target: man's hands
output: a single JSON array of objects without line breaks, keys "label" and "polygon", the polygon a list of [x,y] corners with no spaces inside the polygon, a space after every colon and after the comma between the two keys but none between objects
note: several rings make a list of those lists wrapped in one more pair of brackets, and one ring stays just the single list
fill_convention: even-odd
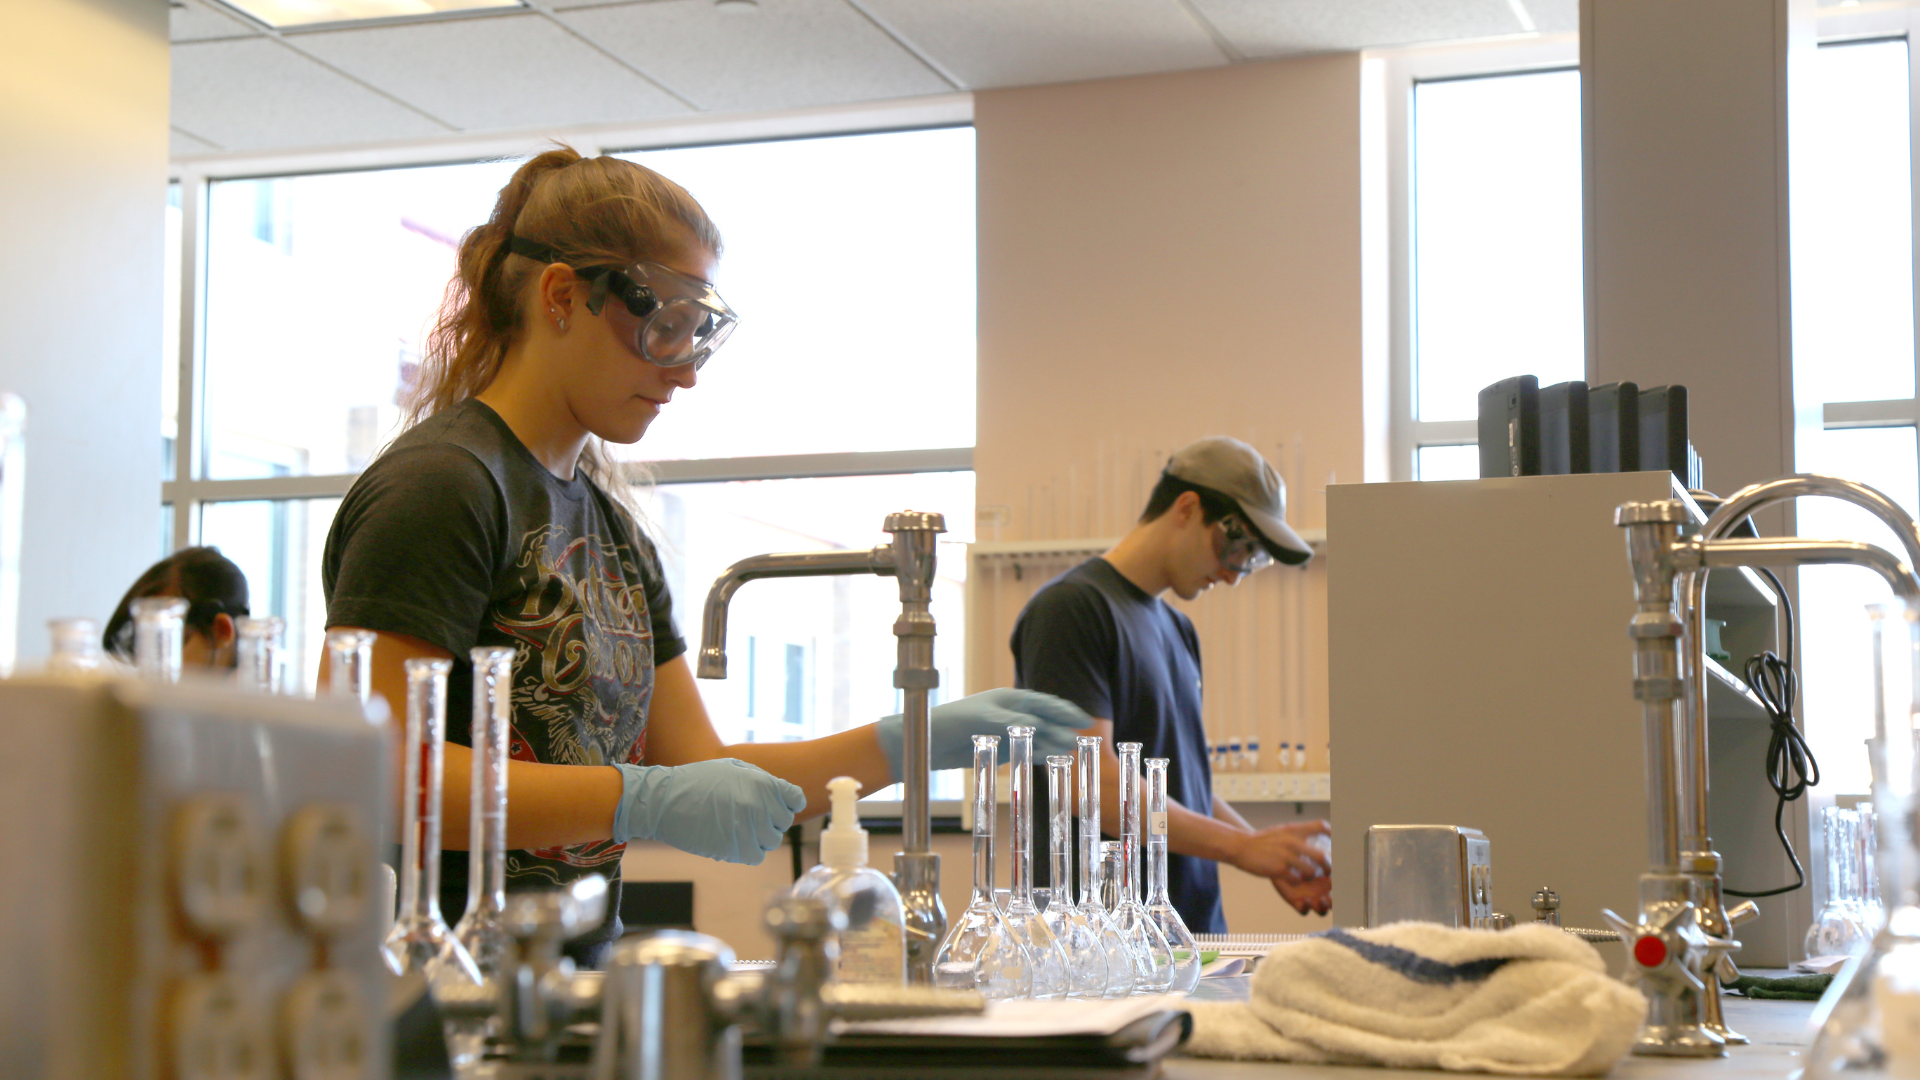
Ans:
[{"label": "man's hands", "polygon": [[1248,833],[1233,857],[1233,865],[1247,873],[1270,879],[1280,896],[1300,914],[1326,914],[1331,906],[1330,824],[1325,819],[1277,825]]},{"label": "man's hands", "polygon": [[1304,882],[1290,882],[1282,878],[1271,879],[1273,886],[1278,894],[1301,915],[1311,914],[1326,915],[1331,909],[1331,875],[1323,875]]}]

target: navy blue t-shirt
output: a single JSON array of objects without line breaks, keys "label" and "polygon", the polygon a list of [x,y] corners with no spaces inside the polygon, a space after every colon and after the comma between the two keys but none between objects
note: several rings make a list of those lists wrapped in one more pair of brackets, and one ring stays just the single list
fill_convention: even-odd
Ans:
[{"label": "navy blue t-shirt", "polygon": [[[1168,796],[1199,815],[1212,815],[1211,777],[1202,718],[1201,659],[1196,631],[1188,617],[1133,584],[1103,558],[1096,557],[1071,569],[1039,589],[1022,611],[1011,638],[1018,686],[1069,699],[1095,717],[1112,719],[1115,742],[1141,742],[1143,758],[1168,758]],[[1167,874],[1170,899],[1192,933],[1226,933],[1215,861],[1169,852]],[[1035,853],[1046,852],[1047,827],[1045,799],[1036,799]],[[1035,882],[1046,885],[1050,877],[1045,857],[1036,859]],[[1047,791],[1043,763],[1033,791]],[[1142,892],[1150,887],[1143,871]]]}]

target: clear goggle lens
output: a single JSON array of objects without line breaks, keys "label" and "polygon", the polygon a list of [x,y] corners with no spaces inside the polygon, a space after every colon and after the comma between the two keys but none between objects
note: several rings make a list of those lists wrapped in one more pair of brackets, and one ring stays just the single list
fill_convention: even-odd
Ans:
[{"label": "clear goggle lens", "polygon": [[1272,564],[1273,558],[1258,535],[1236,515],[1230,515],[1217,522],[1214,534],[1215,554],[1222,567],[1235,574],[1245,576]]},{"label": "clear goggle lens", "polygon": [[693,364],[697,371],[728,337],[737,323],[737,316],[708,284],[653,263],[641,263],[622,271],[605,271],[595,279],[589,298],[590,311],[604,305],[604,312],[619,337],[635,354],[658,366],[669,367]]}]

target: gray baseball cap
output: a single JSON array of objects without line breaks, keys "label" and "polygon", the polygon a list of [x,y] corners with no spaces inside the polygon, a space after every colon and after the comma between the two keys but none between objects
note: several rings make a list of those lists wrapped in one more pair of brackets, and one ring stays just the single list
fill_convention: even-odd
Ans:
[{"label": "gray baseball cap", "polygon": [[1199,440],[1174,452],[1164,471],[1179,480],[1215,491],[1233,500],[1247,521],[1255,528],[1276,560],[1294,566],[1312,558],[1312,548],[1285,521],[1286,486],[1271,466],[1252,446],[1231,437],[1215,436]]}]

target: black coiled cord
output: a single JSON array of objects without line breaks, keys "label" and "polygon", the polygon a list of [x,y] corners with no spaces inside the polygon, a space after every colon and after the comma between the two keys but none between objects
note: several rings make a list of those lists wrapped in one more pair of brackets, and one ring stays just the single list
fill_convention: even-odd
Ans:
[{"label": "black coiled cord", "polygon": [[1797,677],[1793,669],[1793,612],[1790,600],[1780,580],[1768,570],[1759,569],[1770,581],[1782,604],[1788,629],[1784,643],[1785,659],[1768,650],[1747,660],[1744,670],[1746,681],[1765,709],[1771,727],[1766,757],[1767,782],[1777,795],[1774,829],[1797,877],[1793,884],[1762,891],[1744,891],[1724,887],[1725,894],[1746,898],[1762,898],[1791,892],[1805,886],[1805,872],[1783,827],[1784,806],[1805,796],[1808,789],[1819,782],[1819,766],[1801,731],[1793,724],[1792,711],[1797,695]]}]

